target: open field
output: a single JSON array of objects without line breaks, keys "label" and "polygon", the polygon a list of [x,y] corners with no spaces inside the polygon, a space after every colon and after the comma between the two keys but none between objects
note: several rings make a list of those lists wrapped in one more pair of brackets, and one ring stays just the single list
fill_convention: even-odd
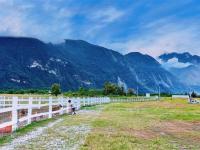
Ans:
[{"label": "open field", "polygon": [[163,149],[200,149],[200,105],[195,105],[187,104],[187,100],[180,100],[167,100],[158,102],[130,103],[120,103],[110,104],[106,105],[104,110],[101,114],[96,120],[92,122],[93,127],[92,132],[88,135],[85,143],[82,147],[82,149],[114,149],[112,150],[121,149]]},{"label": "open field", "polygon": [[[170,150],[173,149],[192,149],[196,150],[200,149],[200,105],[188,104],[186,100],[177,99],[175,100],[170,100],[170,98],[160,101],[126,103],[113,103],[89,107],[85,107],[75,116],[64,115],[54,120],[38,122],[35,126],[30,126],[18,131],[16,135],[12,139],[10,135],[0,144],[9,149],[9,145],[15,144],[15,149],[36,149],[40,147],[45,150],[50,145],[52,149],[77,149],[88,150],[86,149],[95,150],[108,150],[124,149],[122,150],[131,149],[148,149]],[[23,141],[21,144],[17,144],[17,140]],[[48,124],[54,122],[53,126]],[[41,129],[41,133],[36,131]],[[31,136],[36,134],[34,133],[37,132],[36,136]]]}]

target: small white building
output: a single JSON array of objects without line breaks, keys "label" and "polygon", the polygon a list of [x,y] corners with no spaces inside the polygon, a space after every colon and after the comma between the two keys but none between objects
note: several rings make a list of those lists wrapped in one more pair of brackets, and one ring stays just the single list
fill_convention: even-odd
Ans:
[{"label": "small white building", "polygon": [[146,93],[146,97],[150,98],[148,97],[150,97],[150,93]]}]

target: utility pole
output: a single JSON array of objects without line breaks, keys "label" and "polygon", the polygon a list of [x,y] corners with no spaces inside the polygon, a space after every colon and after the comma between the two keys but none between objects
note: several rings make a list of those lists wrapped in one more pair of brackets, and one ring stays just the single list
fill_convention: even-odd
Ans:
[{"label": "utility pole", "polygon": [[138,85],[137,87],[137,98],[138,96]]},{"label": "utility pole", "polygon": [[160,85],[159,87],[159,101],[160,99]]}]

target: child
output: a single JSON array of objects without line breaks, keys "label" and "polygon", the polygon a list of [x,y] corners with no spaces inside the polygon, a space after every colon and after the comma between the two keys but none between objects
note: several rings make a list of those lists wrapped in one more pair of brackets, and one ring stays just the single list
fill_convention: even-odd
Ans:
[{"label": "child", "polygon": [[68,112],[69,112],[73,115],[75,115],[76,114],[75,109],[75,108],[71,102],[71,100],[68,100]]}]

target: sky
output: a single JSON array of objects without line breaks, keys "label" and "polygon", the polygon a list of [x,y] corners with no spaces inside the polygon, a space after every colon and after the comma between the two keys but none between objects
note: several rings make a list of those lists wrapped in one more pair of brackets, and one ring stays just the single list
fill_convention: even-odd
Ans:
[{"label": "sky", "polygon": [[64,41],[64,39],[80,39],[115,50],[123,54],[136,51],[156,57],[163,53],[178,52],[191,52],[189,53],[200,55],[200,0],[97,0],[18,0],[0,0],[0,36],[25,36],[37,38],[46,42],[59,43]]}]

